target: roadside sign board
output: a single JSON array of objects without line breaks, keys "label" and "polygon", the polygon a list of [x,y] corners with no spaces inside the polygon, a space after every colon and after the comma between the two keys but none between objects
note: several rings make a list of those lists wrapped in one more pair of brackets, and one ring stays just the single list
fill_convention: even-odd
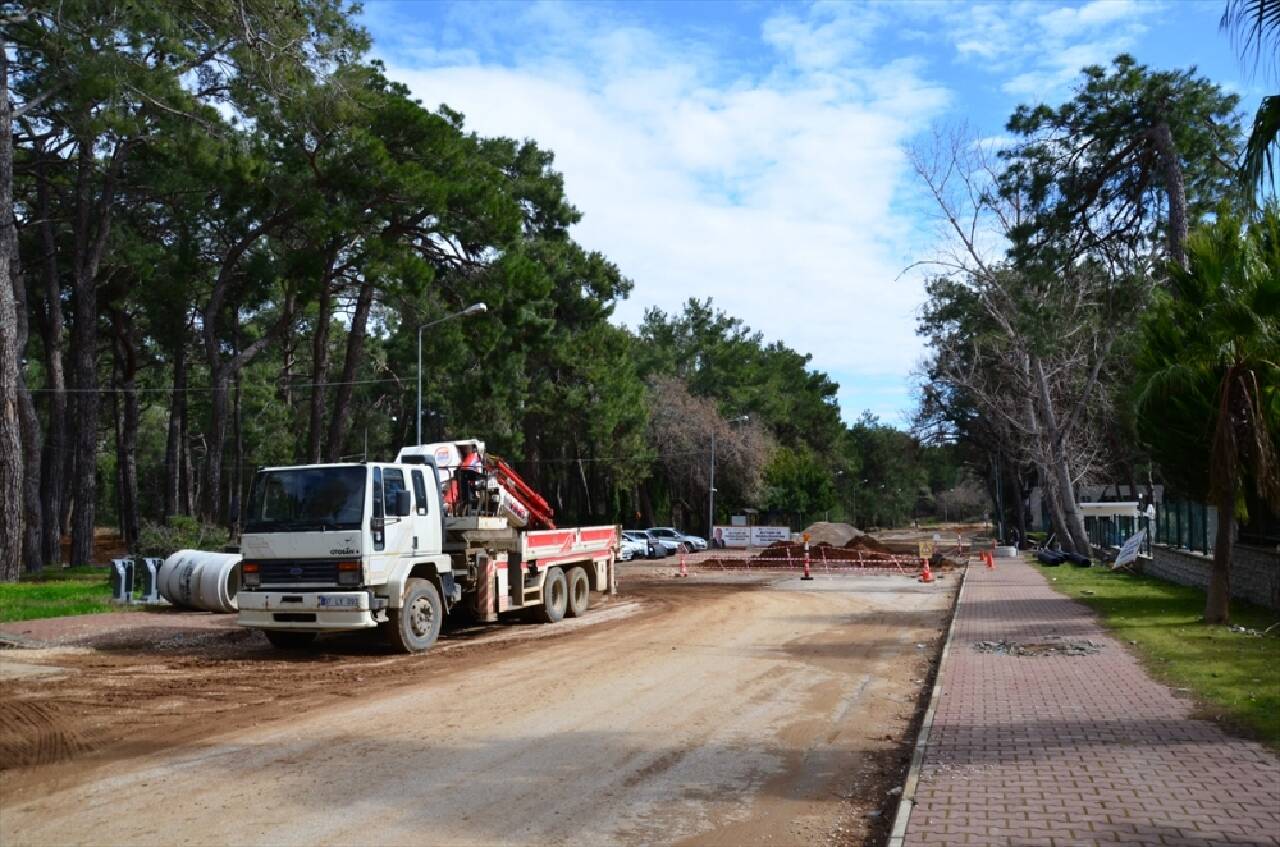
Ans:
[{"label": "roadside sign board", "polygon": [[775,542],[781,541],[786,542],[791,540],[791,532],[789,527],[763,526],[750,527],[751,533],[751,547],[766,547]]},{"label": "roadside sign board", "polygon": [[1124,542],[1113,564],[1117,567],[1130,563],[1138,558],[1139,552],[1146,535],[1146,530],[1140,530]]},{"label": "roadside sign board", "polygon": [[918,543],[919,549],[919,557],[923,559],[928,559],[933,556],[935,549],[935,542],[931,540],[925,541],[923,540]]},{"label": "roadside sign board", "polygon": [[713,539],[717,547],[722,546],[726,548],[747,548],[751,542],[751,528],[746,526],[727,526],[719,525],[714,528]]}]

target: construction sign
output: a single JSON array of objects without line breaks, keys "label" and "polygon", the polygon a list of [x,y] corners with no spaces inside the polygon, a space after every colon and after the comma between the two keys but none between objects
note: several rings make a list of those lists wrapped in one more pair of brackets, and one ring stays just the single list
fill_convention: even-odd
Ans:
[{"label": "construction sign", "polygon": [[929,560],[935,552],[935,542],[932,540],[925,541],[923,540],[918,543],[919,551],[919,558]]}]

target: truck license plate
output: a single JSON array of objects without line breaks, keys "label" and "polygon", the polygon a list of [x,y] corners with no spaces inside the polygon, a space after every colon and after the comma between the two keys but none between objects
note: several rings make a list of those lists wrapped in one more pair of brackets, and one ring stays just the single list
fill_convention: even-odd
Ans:
[{"label": "truck license plate", "polygon": [[359,598],[354,596],[343,596],[331,597],[322,595],[318,598],[320,606],[341,607],[357,607],[359,604]]}]

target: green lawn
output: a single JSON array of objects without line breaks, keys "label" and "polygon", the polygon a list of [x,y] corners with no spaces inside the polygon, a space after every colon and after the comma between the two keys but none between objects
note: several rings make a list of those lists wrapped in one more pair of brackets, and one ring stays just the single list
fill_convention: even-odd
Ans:
[{"label": "green lawn", "polygon": [[[1172,686],[1186,688],[1215,715],[1246,730],[1273,747],[1280,748],[1280,626],[1263,638],[1233,631],[1226,627],[1201,624],[1205,599],[1204,591],[1122,572],[1112,573],[1106,568],[1045,567],[1037,564],[1054,588],[1092,607],[1115,636],[1134,645],[1147,668],[1158,678]],[[1232,624],[1260,631],[1280,621],[1280,613],[1232,600]]]},{"label": "green lawn", "polygon": [[124,610],[131,608],[113,605],[109,600],[111,595],[106,568],[75,567],[53,570],[39,576],[24,575],[18,583],[0,584],[0,622],[6,622]]}]

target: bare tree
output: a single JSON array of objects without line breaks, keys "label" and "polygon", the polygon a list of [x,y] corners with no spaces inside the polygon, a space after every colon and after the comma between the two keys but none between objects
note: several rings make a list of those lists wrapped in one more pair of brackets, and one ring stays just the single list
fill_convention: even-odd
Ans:
[{"label": "bare tree", "polygon": [[1103,254],[1073,254],[1049,268],[1012,261],[1006,255],[1014,230],[1024,224],[1022,197],[997,191],[1003,165],[992,146],[961,132],[935,133],[931,146],[912,151],[913,168],[939,208],[944,243],[938,258],[920,264],[942,272],[932,292],[961,309],[957,315],[934,311],[934,373],[962,388],[1016,456],[1037,468],[1055,531],[1067,546],[1088,555],[1089,543],[1074,495],[1075,485],[1098,465],[1099,452],[1094,435],[1083,425],[1090,420],[1099,376],[1132,304],[1141,298],[1145,261],[1141,256],[1115,249]]}]

